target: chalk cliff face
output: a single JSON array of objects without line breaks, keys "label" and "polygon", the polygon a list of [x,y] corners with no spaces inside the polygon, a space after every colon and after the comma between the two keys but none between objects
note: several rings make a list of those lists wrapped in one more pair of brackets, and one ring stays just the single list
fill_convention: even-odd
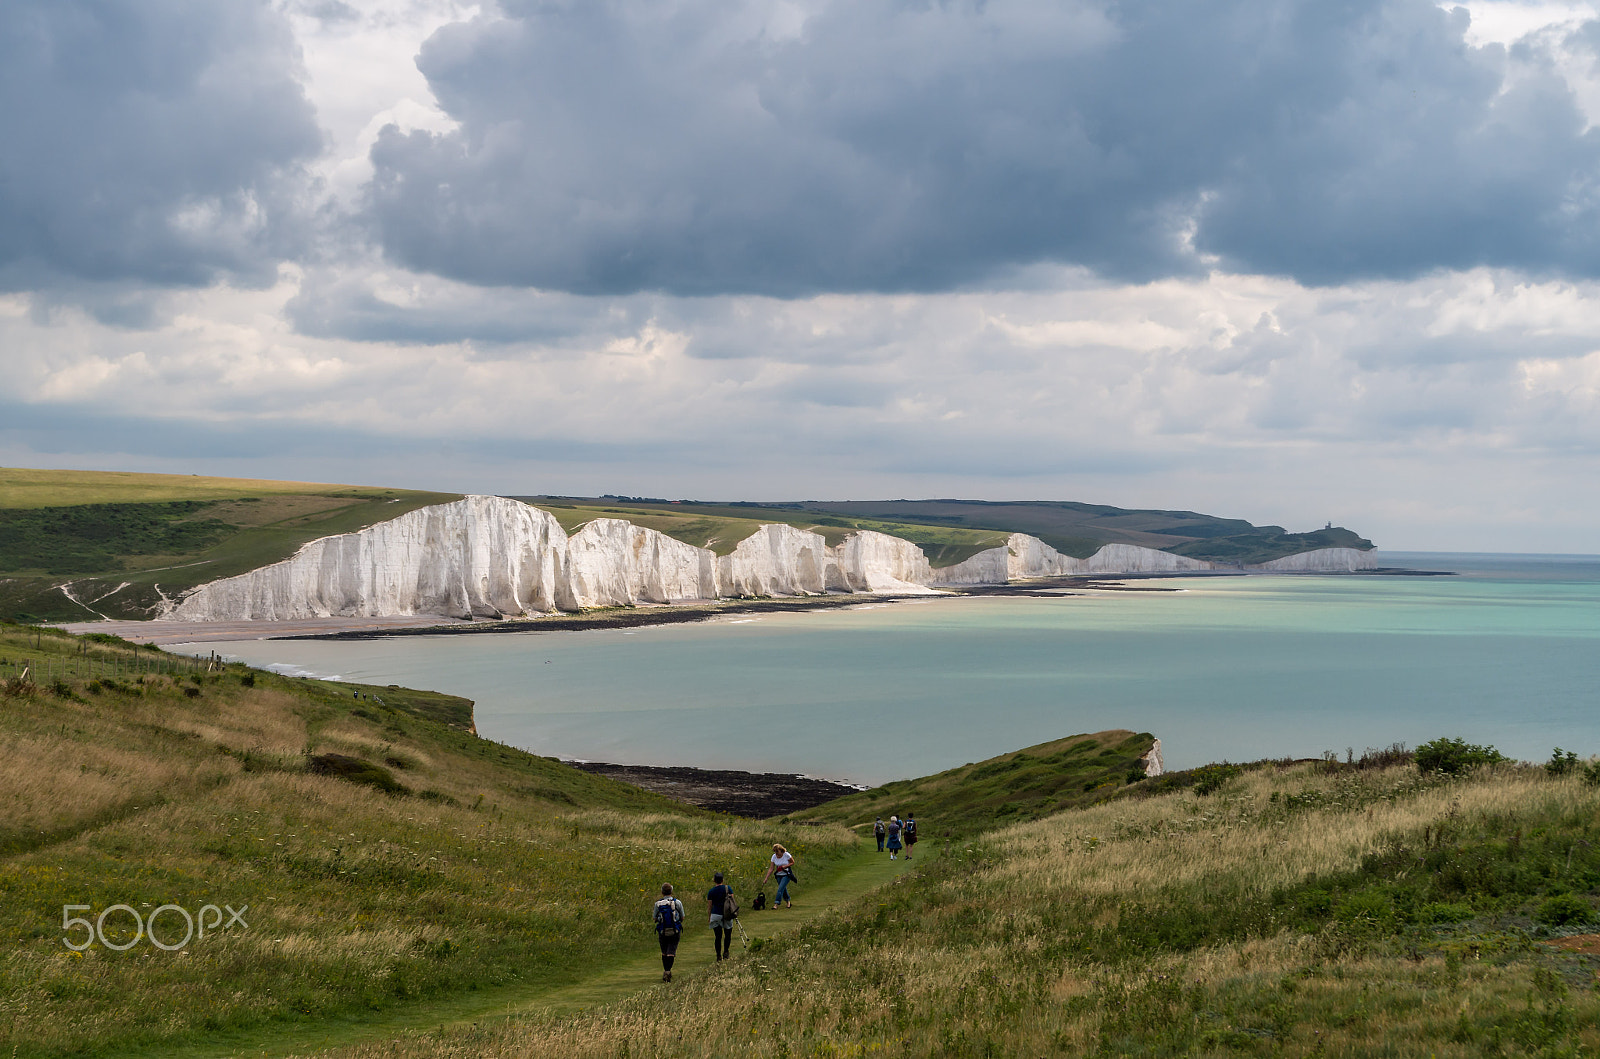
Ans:
[{"label": "chalk cliff face", "polygon": [[1375,552],[1348,548],[1326,548],[1296,554],[1247,567],[1248,570],[1291,572],[1351,572],[1377,569]]},{"label": "chalk cliff face", "polygon": [[510,500],[476,495],[450,504],[423,508],[355,533],[327,537],[307,543],[292,558],[242,575],[201,585],[181,601],[168,617],[181,620],[285,620],[332,616],[373,616],[430,613],[479,617],[577,608],[565,571],[567,537],[549,513]]},{"label": "chalk cliff face", "polygon": [[[335,616],[375,616],[432,613],[463,617],[517,616],[596,607],[728,597],[795,596],[830,592],[913,593],[934,591],[929,585],[999,584],[1010,580],[1076,574],[1209,570],[1213,564],[1154,550],[1113,543],[1083,561],[1060,553],[1035,537],[1019,534],[954,566],[934,570],[913,542],[871,531],[856,532],[833,548],[818,534],[783,524],[764,525],[724,557],[619,519],[596,518],[569,537],[550,513],[500,497],[472,496],[450,504],[420,509],[363,530],[309,542],[291,558],[239,576],[204,584],[186,595],[165,617],[181,621],[285,620]],[[1364,569],[1373,566],[1372,555],[1350,549],[1327,549],[1268,563],[1251,569],[1295,571]]]},{"label": "chalk cliff face", "polygon": [[715,595],[746,597],[811,595],[831,591],[848,591],[836,557],[821,535],[784,524],[762,525],[754,534],[739,543],[731,554],[715,559],[718,578]]},{"label": "chalk cliff face", "polygon": [[1063,554],[1036,538],[1022,534],[1012,534],[1004,546],[981,552],[954,566],[933,570],[931,583],[945,585],[996,584],[1018,579],[1084,574],[1185,572],[1212,569],[1214,564],[1166,552],[1123,544],[1106,544],[1086,560]]}]

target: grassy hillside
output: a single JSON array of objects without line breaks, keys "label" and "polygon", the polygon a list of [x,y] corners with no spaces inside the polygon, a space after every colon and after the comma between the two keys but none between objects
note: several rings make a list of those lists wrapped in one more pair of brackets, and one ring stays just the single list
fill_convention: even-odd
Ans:
[{"label": "grassy hillside", "polygon": [[755,533],[761,524],[788,524],[823,535],[829,545],[836,545],[856,531],[872,530],[918,543],[935,567],[952,565],[978,552],[1004,544],[1008,532],[922,524],[912,521],[853,518],[804,512],[766,505],[738,505],[676,504],[665,501],[632,501],[615,498],[590,499],[531,496],[516,498],[553,513],[570,534],[592,519],[603,517],[625,519],[722,556],[731,553],[741,541]]},{"label": "grassy hillside", "polygon": [[921,545],[935,567],[951,565],[999,543],[1012,531],[1034,535],[1064,553],[1085,559],[1106,543],[1124,543],[1171,551],[1197,558],[1238,564],[1257,563],[1320,547],[1372,548],[1371,542],[1339,526],[1295,535],[1278,526],[1264,526],[1187,511],[1139,510],[1070,502],[996,502],[953,500],[756,503],[712,503],[639,498],[604,497],[599,499],[523,497],[539,506],[562,505],[580,523],[584,512],[593,511],[640,522],[652,515],[665,521],[654,527],[691,543],[700,522],[721,542],[736,533],[732,523],[749,523],[745,536],[760,522],[781,522],[831,535],[830,544],[857,529],[870,529],[911,540]]},{"label": "grassy hillside", "polygon": [[612,1057],[870,1056],[1315,1057],[1593,1056],[1600,1053],[1600,956],[1595,907],[1600,884],[1600,788],[1535,767],[1486,769],[1460,777],[1421,774],[1410,764],[1362,770],[1323,761],[1250,769],[1204,797],[1191,790],[1114,800],[958,841],[904,884],[792,941],[781,941],[702,978],[575,1017],[520,1020],[441,1032],[336,1053],[351,1058],[433,1059],[449,1055]]},{"label": "grassy hillside", "polygon": [[[130,676],[131,644],[0,625],[0,660],[46,659],[49,668],[120,662],[122,676],[68,677],[52,685],[0,681],[0,799],[8,808],[0,822],[0,1055],[55,1056],[141,1049],[160,1056],[194,1040],[249,1040],[274,1026],[366,1017],[472,991],[561,982],[652,950],[648,899],[663,880],[693,888],[721,867],[748,888],[778,833],[769,825],[717,816],[469,734],[469,702],[443,694],[284,678],[235,666],[209,672]],[[79,955],[62,943],[82,940],[82,927],[63,932],[63,905],[88,905],[90,919],[121,903],[145,916],[170,903],[196,916],[205,905],[247,907],[246,926],[216,930],[170,953],[134,936],[132,913],[116,910],[103,923],[110,945],[134,944],[123,953],[97,943]],[[856,841],[843,828],[783,829],[817,881]],[[182,913],[170,909],[158,919],[156,938],[175,944],[185,934]]]},{"label": "grassy hillside", "polygon": [[899,781],[834,800],[816,808],[792,815],[794,819],[863,826],[877,819],[912,812],[927,835],[966,834],[1100,801],[1126,784],[1145,777],[1140,759],[1152,748],[1154,736],[1115,729],[1053,741],[917,779]]},{"label": "grassy hillside", "polygon": [[0,617],[25,620],[79,621],[96,617],[149,618],[163,597],[203,582],[240,573],[286,558],[304,543],[321,536],[353,531],[421,507],[458,499],[458,495],[364,487],[180,476],[0,468]]}]

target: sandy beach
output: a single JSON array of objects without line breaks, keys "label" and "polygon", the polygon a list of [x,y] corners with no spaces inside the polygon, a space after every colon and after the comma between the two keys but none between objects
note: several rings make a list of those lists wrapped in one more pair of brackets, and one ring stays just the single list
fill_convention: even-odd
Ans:
[{"label": "sandy beach", "polygon": [[305,636],[346,632],[398,630],[469,624],[466,620],[438,615],[409,615],[380,617],[335,617],[275,622],[253,621],[202,622],[172,621],[101,621],[66,624],[59,627],[75,634],[100,633],[114,635],[134,643],[162,645],[196,642],[269,639],[288,636]]}]

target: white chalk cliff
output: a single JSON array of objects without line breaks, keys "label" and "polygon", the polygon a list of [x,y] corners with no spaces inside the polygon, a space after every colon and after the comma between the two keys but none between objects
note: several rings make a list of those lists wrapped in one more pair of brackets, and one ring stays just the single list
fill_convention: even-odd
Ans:
[{"label": "white chalk cliff", "polygon": [[1002,584],[1012,580],[1078,574],[1189,572],[1214,569],[1212,563],[1161,551],[1124,544],[1106,544],[1088,558],[1080,559],[1060,553],[1039,539],[1020,533],[1011,535],[1005,545],[981,552],[954,566],[932,571],[932,583],[941,585]]},{"label": "white chalk cliff", "polygon": [[[1111,543],[1085,560],[1065,555],[1024,533],[949,568],[933,569],[915,543],[872,531],[861,531],[830,547],[821,535],[784,524],[763,525],[724,557],[619,519],[597,518],[569,536],[550,513],[510,499],[471,495],[457,502],[424,508],[356,532],[310,541],[288,560],[196,587],[175,604],[165,618],[190,621],[289,620],[321,617],[439,614],[463,617],[518,616],[588,608],[731,597],[796,596],[833,592],[896,593],[931,592],[935,585],[958,586],[1071,574],[1160,573],[1211,569],[1213,564],[1151,549]],[[1371,555],[1349,549],[1327,549],[1252,567],[1260,570],[1370,569]]]},{"label": "white chalk cliff", "polygon": [[1325,548],[1295,554],[1266,562],[1245,567],[1253,571],[1302,572],[1351,572],[1377,569],[1375,552],[1350,548]]}]

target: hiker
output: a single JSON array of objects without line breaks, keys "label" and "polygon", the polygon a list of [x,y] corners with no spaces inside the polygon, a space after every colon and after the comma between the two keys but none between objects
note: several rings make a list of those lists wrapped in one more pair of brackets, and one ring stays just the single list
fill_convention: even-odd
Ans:
[{"label": "hiker", "polygon": [[684,906],[673,894],[672,884],[664,883],[661,888],[662,897],[654,905],[654,919],[660,945],[663,970],[662,982],[672,981],[672,968],[684,920]]},{"label": "hiker", "polygon": [[876,838],[877,846],[877,852],[884,852],[885,847],[886,827],[881,817],[878,817],[874,825],[874,834]]},{"label": "hiker", "polygon": [[714,935],[714,950],[717,961],[729,958],[735,919],[737,915],[737,903],[730,886],[724,884],[724,875],[721,871],[713,873],[714,886],[706,893],[709,915],[709,923]]},{"label": "hiker", "polygon": [[905,858],[908,860],[912,858],[914,845],[918,842],[916,823],[912,814],[909,811],[902,825],[902,833],[905,850]]},{"label": "hiker", "polygon": [[787,895],[787,886],[796,879],[793,869],[795,858],[781,844],[775,843],[773,847],[773,854],[766,874],[763,878],[763,884],[775,875],[778,886],[772,906],[775,910],[781,904],[785,907],[793,907]]},{"label": "hiker", "polygon": [[902,828],[898,817],[892,815],[887,826],[887,846],[890,856],[889,860],[895,860],[899,851],[902,847],[901,836]]}]

